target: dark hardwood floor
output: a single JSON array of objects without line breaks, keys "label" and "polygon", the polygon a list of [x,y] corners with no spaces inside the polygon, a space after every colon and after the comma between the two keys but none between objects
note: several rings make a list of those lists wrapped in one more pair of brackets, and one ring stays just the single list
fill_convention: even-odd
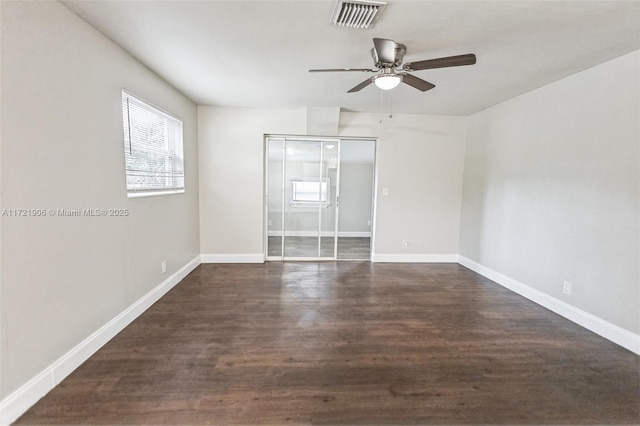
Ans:
[{"label": "dark hardwood floor", "polygon": [[202,264],[181,283],[112,340],[18,420],[18,424],[420,424],[636,424],[640,422],[640,357],[594,334],[456,264],[372,264],[367,262],[273,263],[248,265]]}]

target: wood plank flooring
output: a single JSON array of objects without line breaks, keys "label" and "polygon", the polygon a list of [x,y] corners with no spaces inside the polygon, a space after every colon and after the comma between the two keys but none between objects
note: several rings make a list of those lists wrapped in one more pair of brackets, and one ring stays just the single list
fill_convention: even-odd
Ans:
[{"label": "wood plank flooring", "polygon": [[367,262],[271,263],[250,265],[202,265],[67,378],[18,420],[17,424],[443,424],[636,424],[640,422],[640,357],[540,307],[457,264],[372,264]]}]

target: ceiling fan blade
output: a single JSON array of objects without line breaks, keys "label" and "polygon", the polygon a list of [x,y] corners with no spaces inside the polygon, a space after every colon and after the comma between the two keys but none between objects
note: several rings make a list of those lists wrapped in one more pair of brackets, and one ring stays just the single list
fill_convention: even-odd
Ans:
[{"label": "ceiling fan blade", "polygon": [[377,61],[378,61],[384,64],[393,65],[396,60],[396,56],[395,52],[397,43],[392,40],[376,38],[373,38],[375,53],[377,56]]},{"label": "ceiling fan blade", "polygon": [[371,84],[373,82],[373,78],[369,78],[351,89],[346,93],[352,93],[357,92]]},{"label": "ceiling fan blade", "polygon": [[404,64],[403,69],[409,71],[416,71],[428,69],[460,66],[476,64],[476,56],[473,54],[465,54],[463,55],[453,56],[420,61]]},{"label": "ceiling fan blade", "polygon": [[348,72],[352,71],[361,72],[373,72],[377,71],[372,69],[354,68],[344,68],[340,69],[312,69],[308,71],[313,73],[320,72]]},{"label": "ceiling fan blade", "polygon": [[434,88],[435,86],[433,84],[410,74],[402,73],[402,82],[415,88],[423,92]]}]

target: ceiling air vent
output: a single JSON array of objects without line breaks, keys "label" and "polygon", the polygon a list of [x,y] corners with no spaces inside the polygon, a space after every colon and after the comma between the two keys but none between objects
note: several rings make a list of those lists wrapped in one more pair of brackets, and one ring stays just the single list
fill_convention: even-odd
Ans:
[{"label": "ceiling air vent", "polygon": [[331,23],[338,26],[360,29],[366,29],[372,27],[379,17],[387,3],[374,1],[358,1],[360,0],[344,1],[338,0],[332,16]]}]

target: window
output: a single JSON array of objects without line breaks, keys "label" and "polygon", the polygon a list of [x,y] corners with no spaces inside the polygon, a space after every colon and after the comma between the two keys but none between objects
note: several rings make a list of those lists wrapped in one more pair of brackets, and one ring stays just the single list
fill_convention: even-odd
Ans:
[{"label": "window", "polygon": [[182,121],[163,112],[123,91],[122,100],[126,178],[128,197],[184,192],[183,128]]},{"label": "window", "polygon": [[329,207],[329,178],[318,179],[308,178],[296,178],[291,180],[292,185],[291,206],[317,207],[320,206],[325,207]]}]

